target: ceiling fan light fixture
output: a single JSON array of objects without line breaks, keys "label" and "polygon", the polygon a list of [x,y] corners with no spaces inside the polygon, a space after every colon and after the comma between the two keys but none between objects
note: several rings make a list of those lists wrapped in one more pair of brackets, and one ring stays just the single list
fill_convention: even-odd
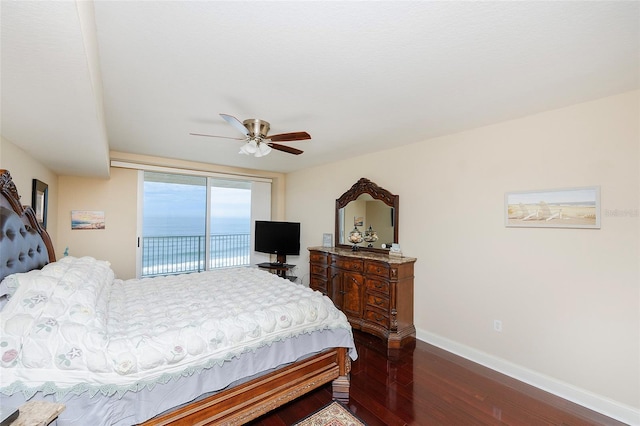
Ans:
[{"label": "ceiling fan light fixture", "polygon": [[252,138],[247,141],[247,143],[243,144],[240,149],[239,153],[247,155],[252,155],[256,153],[258,149],[258,144],[255,139]]},{"label": "ceiling fan light fixture", "polygon": [[248,142],[241,146],[239,153],[246,155],[252,155],[256,157],[260,157],[268,155],[272,149],[267,143],[263,142],[257,138],[251,138]]},{"label": "ceiling fan light fixture", "polygon": [[257,157],[260,157],[268,155],[272,150],[272,148],[266,143],[263,142],[258,144],[257,150],[255,154],[253,154]]}]

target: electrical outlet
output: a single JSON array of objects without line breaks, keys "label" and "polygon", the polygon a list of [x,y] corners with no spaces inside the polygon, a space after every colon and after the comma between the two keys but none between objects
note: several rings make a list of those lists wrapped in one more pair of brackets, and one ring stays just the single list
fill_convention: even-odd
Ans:
[{"label": "electrical outlet", "polygon": [[500,320],[494,319],[493,325],[494,331],[498,332],[502,332],[502,321]]}]

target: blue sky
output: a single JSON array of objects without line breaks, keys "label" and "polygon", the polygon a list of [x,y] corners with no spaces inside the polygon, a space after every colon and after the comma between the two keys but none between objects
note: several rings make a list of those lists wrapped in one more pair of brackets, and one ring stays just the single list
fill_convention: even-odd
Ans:
[{"label": "blue sky", "polygon": [[[144,211],[145,216],[200,217],[204,215],[206,199],[206,186],[156,182],[145,182]],[[235,217],[250,218],[251,191],[246,189],[211,187],[211,196],[213,208],[212,217]]]}]

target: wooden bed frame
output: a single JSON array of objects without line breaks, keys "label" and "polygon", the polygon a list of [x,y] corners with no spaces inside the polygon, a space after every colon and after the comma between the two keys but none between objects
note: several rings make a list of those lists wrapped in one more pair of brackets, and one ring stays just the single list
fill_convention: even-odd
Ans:
[{"label": "wooden bed frame", "polygon": [[[219,424],[232,425],[243,424],[327,383],[332,382],[333,398],[347,404],[349,395],[351,362],[347,348],[331,348],[324,351],[251,380],[176,409],[147,421],[142,425],[208,425]],[[51,240],[47,232],[37,221],[33,209],[29,206],[21,206],[20,197],[8,171],[0,169],[0,207],[11,208],[20,218],[27,232],[40,238],[36,244],[38,249],[28,249],[28,256],[32,255],[32,251],[39,251],[43,245],[48,253],[41,253],[40,269],[46,263],[55,261],[55,254]],[[26,253],[6,253],[7,249],[0,246],[0,250],[5,250],[3,257],[12,257],[5,263],[13,265],[11,273],[28,271],[16,267],[17,260],[25,258]],[[4,230],[5,217],[0,215],[0,227]],[[9,240],[9,238],[0,238],[0,242]],[[5,277],[0,273],[0,281]]]}]

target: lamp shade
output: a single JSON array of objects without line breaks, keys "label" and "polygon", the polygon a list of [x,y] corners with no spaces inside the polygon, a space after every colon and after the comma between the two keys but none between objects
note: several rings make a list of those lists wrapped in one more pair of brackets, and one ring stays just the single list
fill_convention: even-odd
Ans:
[{"label": "lamp shade", "polygon": [[268,145],[265,143],[262,143],[258,144],[257,149],[254,155],[257,157],[260,157],[268,155],[271,152],[272,148]]},{"label": "lamp shade", "polygon": [[260,155],[257,155],[259,146],[255,139],[251,139],[245,144],[240,148],[240,154],[250,155],[254,155],[258,156]]}]

